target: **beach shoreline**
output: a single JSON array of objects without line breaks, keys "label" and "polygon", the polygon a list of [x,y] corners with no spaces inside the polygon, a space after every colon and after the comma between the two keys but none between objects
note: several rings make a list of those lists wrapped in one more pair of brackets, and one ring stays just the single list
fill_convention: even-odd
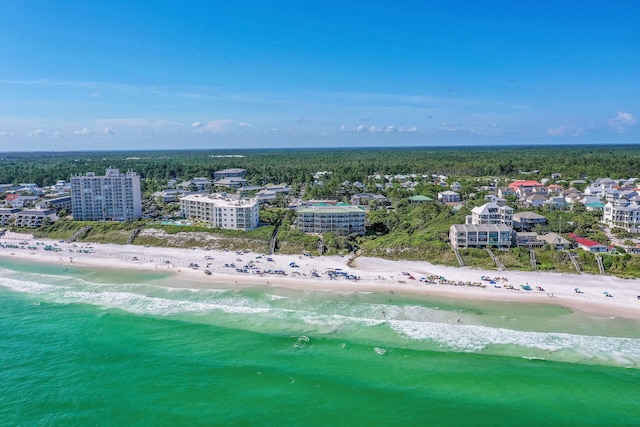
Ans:
[{"label": "beach shoreline", "polygon": [[[530,304],[553,304],[580,311],[592,316],[621,317],[640,321],[640,280],[606,276],[528,271],[490,271],[466,267],[452,267],[415,261],[392,261],[379,258],[359,257],[352,260],[339,256],[269,255],[250,252],[217,251],[198,248],[189,249],[91,243],[71,243],[46,239],[35,239],[29,234],[7,232],[0,240],[0,255],[32,262],[110,269],[166,272],[179,279],[181,286],[206,289],[221,285],[262,286],[342,293],[369,292],[440,297],[472,301],[520,302]],[[436,283],[426,283],[427,278]],[[488,276],[494,280],[484,280]]]}]

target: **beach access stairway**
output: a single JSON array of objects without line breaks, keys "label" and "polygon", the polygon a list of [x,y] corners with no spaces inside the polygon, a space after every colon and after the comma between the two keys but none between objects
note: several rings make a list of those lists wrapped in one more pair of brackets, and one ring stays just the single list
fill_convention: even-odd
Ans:
[{"label": "beach access stairway", "polygon": [[464,265],[465,265],[462,257],[457,248],[452,245],[451,246],[451,247],[455,255],[457,260],[460,267],[464,267]]},{"label": "beach access stairway", "polygon": [[506,268],[498,258],[492,251],[489,247],[487,247],[485,248],[487,252],[496,265],[499,271],[504,271],[507,269]]},{"label": "beach access stairway", "polygon": [[582,273],[580,266],[577,259],[577,255],[571,252],[569,252],[569,256],[575,268],[578,273]]},{"label": "beach access stairway", "polygon": [[278,219],[276,223],[275,222],[275,227],[271,237],[270,245],[269,254],[274,254],[276,250],[277,242],[277,237],[278,233],[281,223],[281,219]]},{"label": "beach access stairway", "polygon": [[529,252],[532,271],[537,269],[537,262],[535,253],[534,249],[530,248]]},{"label": "beach access stairway", "polygon": [[66,241],[70,242],[74,242],[86,236],[86,234],[93,228],[90,226],[83,226],[82,228],[72,235],[73,236]]},{"label": "beach access stairway", "polygon": [[131,233],[128,239],[127,244],[131,244],[140,232],[142,231],[143,227],[136,227]]},{"label": "beach access stairway", "polygon": [[595,258],[601,275],[605,275],[606,273],[603,263],[602,257],[599,255],[595,255]]}]

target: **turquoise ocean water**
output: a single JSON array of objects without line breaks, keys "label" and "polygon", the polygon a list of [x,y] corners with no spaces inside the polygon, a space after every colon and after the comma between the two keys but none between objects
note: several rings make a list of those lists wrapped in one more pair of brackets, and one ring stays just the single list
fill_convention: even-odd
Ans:
[{"label": "turquoise ocean water", "polygon": [[0,418],[2,425],[106,425],[178,426],[183,425],[563,425],[640,425],[640,323],[628,320],[590,317],[561,307],[455,301],[393,294],[312,292],[273,288],[220,286],[214,290],[189,289],[189,285],[160,274],[92,270],[51,265],[35,265],[0,259]]}]

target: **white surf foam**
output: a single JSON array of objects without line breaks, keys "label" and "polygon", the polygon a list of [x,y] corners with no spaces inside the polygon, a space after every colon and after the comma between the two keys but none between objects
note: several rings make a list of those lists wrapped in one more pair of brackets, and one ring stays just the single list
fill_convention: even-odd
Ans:
[{"label": "white surf foam", "polygon": [[473,325],[456,325],[431,322],[403,321],[390,321],[389,323],[393,330],[411,339],[418,340],[429,340],[444,349],[465,352],[481,352],[496,346],[515,346],[523,348],[536,349],[550,354],[558,352],[563,352],[573,354],[583,359],[604,360],[614,361],[618,364],[640,366],[640,339],[596,336],[588,336],[564,333],[530,332]]}]

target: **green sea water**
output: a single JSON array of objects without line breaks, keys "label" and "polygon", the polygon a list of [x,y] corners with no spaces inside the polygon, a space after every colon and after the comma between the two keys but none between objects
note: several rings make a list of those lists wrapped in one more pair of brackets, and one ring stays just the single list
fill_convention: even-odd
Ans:
[{"label": "green sea water", "polygon": [[130,425],[152,426],[243,425],[568,425],[637,426],[640,421],[640,324],[626,319],[595,318],[560,307],[428,299],[394,294],[312,292],[273,288],[221,286],[214,290],[193,289],[171,277],[158,274],[107,271],[21,263],[0,258],[0,424],[9,426]]}]

